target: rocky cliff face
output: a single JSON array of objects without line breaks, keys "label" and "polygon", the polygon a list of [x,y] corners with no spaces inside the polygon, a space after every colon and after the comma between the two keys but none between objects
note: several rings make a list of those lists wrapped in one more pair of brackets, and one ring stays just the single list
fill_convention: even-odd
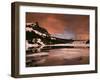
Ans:
[{"label": "rocky cliff face", "polygon": [[27,39],[29,43],[37,43],[38,41],[39,40],[45,44],[49,44],[49,41],[51,37],[50,36],[50,35],[47,30],[39,26],[37,22],[36,24],[34,24],[26,25],[26,41]]},{"label": "rocky cliff face", "polygon": [[45,28],[38,26],[40,25],[36,22],[35,24],[26,24],[26,39],[28,43],[33,45],[34,44],[38,44],[38,46],[42,46],[51,44],[55,44],[68,43],[74,41],[70,39],[71,40],[56,38],[58,37],[51,36]]}]

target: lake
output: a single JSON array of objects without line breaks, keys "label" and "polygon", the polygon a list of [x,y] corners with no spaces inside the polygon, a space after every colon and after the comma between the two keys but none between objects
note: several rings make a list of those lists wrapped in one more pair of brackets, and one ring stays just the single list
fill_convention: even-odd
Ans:
[{"label": "lake", "polygon": [[77,46],[79,47],[67,46],[62,46],[58,45],[60,46],[56,45],[58,46],[49,46],[34,48],[33,47],[27,50],[29,51],[26,51],[26,67],[46,66],[54,66],[69,65],[78,65],[85,64],[89,64],[89,47],[85,47]]}]

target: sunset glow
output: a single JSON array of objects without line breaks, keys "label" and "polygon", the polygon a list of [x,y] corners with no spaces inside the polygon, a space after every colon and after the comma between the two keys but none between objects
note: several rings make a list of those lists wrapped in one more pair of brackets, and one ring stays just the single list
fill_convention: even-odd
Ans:
[{"label": "sunset glow", "polygon": [[55,35],[62,38],[66,37],[65,38],[84,39],[89,39],[89,16],[83,15],[74,15],[60,14],[56,14],[40,13],[26,13],[26,23],[33,23],[38,22],[40,26],[45,28],[50,34]]}]

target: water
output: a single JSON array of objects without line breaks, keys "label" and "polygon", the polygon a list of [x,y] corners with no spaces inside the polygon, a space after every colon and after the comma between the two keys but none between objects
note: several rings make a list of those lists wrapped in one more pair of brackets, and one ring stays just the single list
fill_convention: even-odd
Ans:
[{"label": "water", "polygon": [[76,65],[85,64],[89,64],[89,48],[87,47],[78,47],[68,46],[70,47],[66,46],[46,46],[46,47],[30,48],[29,51],[26,52],[26,66],[28,67],[43,66],[52,66],[67,65]]}]

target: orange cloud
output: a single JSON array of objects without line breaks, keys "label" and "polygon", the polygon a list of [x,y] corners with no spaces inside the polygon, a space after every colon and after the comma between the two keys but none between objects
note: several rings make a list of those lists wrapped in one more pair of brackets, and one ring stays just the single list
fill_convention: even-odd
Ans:
[{"label": "orange cloud", "polygon": [[79,36],[83,34],[83,38],[86,39],[84,38],[88,38],[89,34],[89,16],[83,15],[74,15],[60,14],[56,14],[42,13],[26,13],[26,23],[30,22],[34,23],[35,22],[39,22],[39,24],[42,28],[43,27],[48,30],[49,33],[52,34],[60,33],[67,32],[68,31],[73,33],[74,35]]}]

